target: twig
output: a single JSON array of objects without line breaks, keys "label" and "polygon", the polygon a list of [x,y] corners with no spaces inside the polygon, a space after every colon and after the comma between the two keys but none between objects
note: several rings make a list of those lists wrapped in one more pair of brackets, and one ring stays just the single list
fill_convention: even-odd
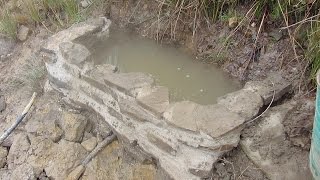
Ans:
[{"label": "twig", "polygon": [[257,49],[257,45],[260,33],[261,33],[262,26],[263,26],[266,14],[266,10],[265,8],[264,13],[262,19],[260,23],[260,24],[257,34],[254,44],[253,50],[250,56],[250,57],[247,62],[244,68],[241,76],[243,76],[248,67],[249,67],[251,60],[254,61],[255,59]]},{"label": "twig", "polygon": [[238,177],[239,180],[243,175],[245,171],[250,167],[248,165],[240,174]]},{"label": "twig", "polygon": [[[290,38],[291,42],[295,57],[297,60],[299,59],[296,51],[295,44],[295,39],[292,35],[292,33],[290,29],[290,28],[287,29],[288,33],[288,34]],[[289,26],[288,17],[286,17],[281,5],[280,1],[278,0],[277,0],[278,4],[284,20],[287,27]],[[287,13],[287,8],[286,11]]]},{"label": "twig", "polygon": [[83,165],[85,167],[99,152],[106,146],[112,142],[116,139],[116,135],[111,132],[111,135],[105,138],[102,142],[98,144],[92,152],[90,152],[82,162],[81,165]]},{"label": "twig", "polygon": [[32,105],[34,101],[37,94],[38,93],[34,92],[29,102],[22,113],[16,120],[14,124],[12,124],[12,126],[4,132],[0,138],[0,143],[1,145],[4,141],[13,131],[19,124],[24,118],[28,112]]},{"label": "twig", "polygon": [[301,24],[302,24],[309,21],[314,21],[312,19],[316,18],[316,17],[320,16],[320,14],[318,14],[313,16],[312,16],[308,18],[302,20],[296,23],[283,27],[279,28],[282,30],[287,29],[294,26]]}]

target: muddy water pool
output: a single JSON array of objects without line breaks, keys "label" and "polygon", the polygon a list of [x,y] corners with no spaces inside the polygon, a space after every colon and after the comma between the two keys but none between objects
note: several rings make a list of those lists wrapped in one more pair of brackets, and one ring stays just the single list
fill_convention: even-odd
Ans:
[{"label": "muddy water pool", "polygon": [[95,63],[98,64],[109,63],[117,66],[120,72],[142,72],[150,74],[155,78],[156,84],[168,87],[170,92],[170,100],[175,101],[188,100],[196,102],[200,104],[211,104],[215,103],[218,97],[234,91],[240,88],[239,84],[230,78],[218,68],[215,65],[203,63],[194,57],[190,56],[176,48],[162,46],[151,40],[137,37],[127,33],[118,33],[111,33],[111,36],[107,39],[96,40],[92,42],[89,48],[92,53],[92,57]]}]

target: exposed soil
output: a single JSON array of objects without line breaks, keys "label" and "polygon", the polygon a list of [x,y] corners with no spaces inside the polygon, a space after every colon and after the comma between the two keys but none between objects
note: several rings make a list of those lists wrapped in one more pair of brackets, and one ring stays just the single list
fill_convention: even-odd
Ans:
[{"label": "exposed soil", "polygon": [[[143,0],[139,1],[129,1],[125,3],[121,1],[102,5],[91,16],[107,15],[119,28],[125,28],[163,43],[171,43],[198,57],[207,63],[216,63],[233,77],[243,82],[250,80],[260,80],[270,73],[280,71],[283,77],[293,83],[293,94],[297,103],[295,107],[283,123],[287,138],[282,147],[273,150],[275,159],[285,151],[289,154],[287,158],[308,153],[310,146],[310,141],[314,110],[314,92],[308,90],[308,82],[305,74],[307,63],[294,58],[290,42],[286,34],[282,33],[277,41],[274,37],[274,26],[272,22],[268,22],[258,41],[258,48],[254,48],[254,37],[257,33],[258,27],[241,28],[231,39],[227,48],[222,50],[218,60],[210,57],[218,54],[223,47],[223,42],[232,31],[225,23],[211,24],[209,25],[202,21],[196,22],[198,26],[195,34],[193,34],[193,19],[185,15],[181,17],[183,22],[178,24],[173,33],[166,23],[158,26],[156,22],[159,10],[158,4],[153,1]],[[37,136],[46,136],[41,134],[27,132],[25,128],[27,122],[36,118],[38,111],[44,111],[43,107],[48,107],[50,110],[80,112],[72,109],[61,101],[60,95],[48,93],[45,86],[45,69],[41,57],[38,52],[42,44],[50,34],[45,29],[36,28],[26,42],[19,42],[15,44],[5,38],[0,38],[4,43],[3,47],[14,47],[12,48],[0,48],[0,105],[3,98],[6,106],[0,110],[0,128],[3,132],[23,110],[34,90],[39,93],[34,106],[25,120],[3,145],[9,150],[16,136],[21,133],[25,133]],[[264,173],[251,162],[239,146],[213,165],[214,169],[211,179],[267,179]],[[108,162],[117,162],[113,169],[116,177],[125,179],[138,177],[144,175],[146,179],[158,179],[165,176],[152,165],[146,167],[140,162],[108,150],[112,154]],[[93,128],[87,133],[97,138],[104,138],[107,127],[98,117],[87,111],[80,111],[92,124]],[[0,170],[0,177],[7,178],[15,171],[6,165]],[[37,177],[41,179],[48,179],[45,172],[41,172]],[[123,148],[116,143],[117,152],[122,152]],[[130,173],[126,174],[119,169],[124,167]],[[240,11],[245,12],[246,7],[238,7]],[[287,98],[277,104],[288,102]],[[105,171],[98,168],[96,171]],[[45,122],[45,118],[39,121]],[[255,57],[251,59],[254,52]]]}]

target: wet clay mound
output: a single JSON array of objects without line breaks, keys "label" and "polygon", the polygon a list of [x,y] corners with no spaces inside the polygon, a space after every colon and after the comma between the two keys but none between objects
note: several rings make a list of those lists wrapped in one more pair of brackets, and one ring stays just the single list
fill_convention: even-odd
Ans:
[{"label": "wet clay mound", "polygon": [[272,77],[261,82],[247,82],[245,88],[219,98],[217,104],[203,105],[188,101],[172,103],[169,98],[168,90],[155,84],[152,76],[141,73],[116,73],[116,67],[107,64],[95,66],[90,58],[90,51],[84,46],[73,41],[80,38],[90,35],[109,37],[110,20],[99,18],[75,25],[50,37],[42,53],[46,60],[46,65],[51,86],[63,94],[72,102],[84,108],[91,108],[101,115],[122,142],[140,149],[149,157],[156,160],[158,167],[162,169],[173,179],[198,179],[210,176],[212,165],[221,155],[237,146],[240,139],[240,133],[245,123],[255,117],[264,105],[280,98],[284,93],[290,89],[290,85],[279,76]]}]

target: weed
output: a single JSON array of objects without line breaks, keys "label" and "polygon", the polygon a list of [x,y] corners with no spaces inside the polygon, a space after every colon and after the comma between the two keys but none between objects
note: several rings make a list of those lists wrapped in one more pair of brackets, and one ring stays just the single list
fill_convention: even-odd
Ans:
[{"label": "weed", "polygon": [[34,22],[39,23],[41,22],[43,18],[40,13],[40,11],[38,7],[40,5],[36,4],[39,3],[35,0],[27,0],[26,2],[25,0],[25,4],[27,9],[28,16],[29,15]]},{"label": "weed", "polygon": [[4,11],[4,13],[2,15],[0,22],[0,28],[1,32],[10,37],[15,39],[17,35],[17,23],[15,19],[8,11]]}]

